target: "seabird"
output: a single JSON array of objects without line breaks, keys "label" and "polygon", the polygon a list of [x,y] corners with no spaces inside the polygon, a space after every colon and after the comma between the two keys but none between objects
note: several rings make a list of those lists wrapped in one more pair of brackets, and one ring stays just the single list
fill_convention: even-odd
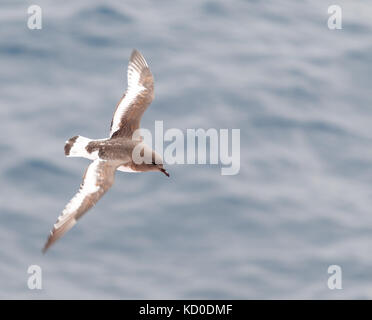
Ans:
[{"label": "seabird", "polygon": [[[169,177],[168,173],[163,167],[162,157],[144,143],[142,137],[138,133],[141,117],[154,98],[154,79],[146,61],[139,51],[133,50],[130,59],[127,72],[128,88],[117,105],[112,119],[109,138],[96,140],[80,136],[76,136],[68,140],[64,148],[66,157],[83,157],[92,160],[85,173],[79,190],[66,206],[53,227],[43,249],[43,253],[57,240],[73,227],[81,216],[94,206],[97,202],[113,184],[116,170],[128,172],[160,171]],[[148,161],[140,162],[133,158],[135,148],[140,151],[140,156],[150,155]]]}]

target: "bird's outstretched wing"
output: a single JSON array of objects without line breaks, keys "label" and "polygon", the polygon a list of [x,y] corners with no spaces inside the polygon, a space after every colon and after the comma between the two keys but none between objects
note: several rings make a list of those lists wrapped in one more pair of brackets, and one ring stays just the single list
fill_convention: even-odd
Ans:
[{"label": "bird's outstretched wing", "polygon": [[76,224],[77,220],[94,205],[113,184],[115,171],[118,165],[114,162],[97,159],[90,164],[87,169],[83,178],[83,181],[78,192],[66,206],[51,230],[50,235],[43,249],[44,254],[53,243],[61,237]]},{"label": "bird's outstretched wing", "polygon": [[127,90],[117,105],[111,124],[110,137],[126,137],[131,138],[135,130],[139,128],[141,117],[154,98],[154,82],[153,77],[145,59],[139,51],[133,50],[130,59],[127,72],[128,84]]}]

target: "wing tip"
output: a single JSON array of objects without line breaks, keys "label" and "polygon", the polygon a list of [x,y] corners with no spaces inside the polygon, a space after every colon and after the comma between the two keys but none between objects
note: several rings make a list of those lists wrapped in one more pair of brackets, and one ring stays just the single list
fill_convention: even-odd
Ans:
[{"label": "wing tip", "polygon": [[42,254],[44,255],[52,244],[51,240],[51,236],[50,236],[44,246],[42,250]]},{"label": "wing tip", "polygon": [[135,49],[133,49],[130,58],[130,63],[134,63],[142,68],[148,67],[148,65],[145,59],[139,50]]},{"label": "wing tip", "polygon": [[76,224],[76,219],[72,218],[74,219],[70,219],[65,222],[64,222],[62,226],[58,228],[54,227],[52,231],[50,231],[50,234],[42,250],[42,253],[45,254],[48,249],[58,240],[68,231]]}]

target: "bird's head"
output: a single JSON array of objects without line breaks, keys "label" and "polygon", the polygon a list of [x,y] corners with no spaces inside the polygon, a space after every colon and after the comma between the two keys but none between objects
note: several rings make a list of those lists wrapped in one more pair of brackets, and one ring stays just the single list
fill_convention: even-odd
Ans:
[{"label": "bird's head", "polygon": [[155,171],[159,171],[163,173],[168,177],[170,176],[168,172],[164,168],[163,164],[163,160],[161,156],[157,153],[154,150],[152,153],[152,162],[153,170]]}]

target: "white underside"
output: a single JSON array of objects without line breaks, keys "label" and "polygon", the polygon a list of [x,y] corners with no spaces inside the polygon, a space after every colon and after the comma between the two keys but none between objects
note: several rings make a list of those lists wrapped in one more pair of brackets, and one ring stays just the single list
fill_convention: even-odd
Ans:
[{"label": "white underside", "polygon": [[119,167],[118,166],[117,171],[118,171],[130,173],[135,173],[140,171],[138,171],[132,170],[131,168],[123,165]]}]

